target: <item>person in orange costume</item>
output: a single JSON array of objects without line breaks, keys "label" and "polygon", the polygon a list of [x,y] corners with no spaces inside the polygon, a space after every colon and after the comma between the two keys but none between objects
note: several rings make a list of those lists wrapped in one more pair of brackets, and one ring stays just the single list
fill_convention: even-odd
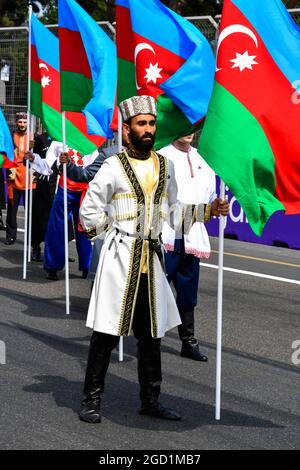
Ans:
[{"label": "person in orange costume", "polygon": [[[8,199],[7,209],[6,230],[6,238],[5,245],[13,245],[17,237],[17,213],[21,198],[25,196],[26,182],[26,168],[23,162],[24,155],[26,150],[27,140],[27,113],[16,113],[16,124],[17,128],[13,135],[13,140],[15,148],[15,162],[17,166],[7,171]],[[32,181],[32,189],[35,190],[35,183]]]}]

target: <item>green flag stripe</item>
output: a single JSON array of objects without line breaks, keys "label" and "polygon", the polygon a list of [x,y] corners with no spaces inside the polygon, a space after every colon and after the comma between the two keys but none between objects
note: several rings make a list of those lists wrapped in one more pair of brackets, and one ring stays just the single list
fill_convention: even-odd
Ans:
[{"label": "green flag stripe", "polygon": [[42,88],[40,83],[36,82],[33,80],[31,80],[31,100],[30,107],[31,113],[39,117],[41,117],[42,113]]},{"label": "green flag stripe", "polygon": [[122,59],[118,58],[118,103],[137,94],[135,79],[135,67],[133,63],[129,61]]},{"label": "green flag stripe", "polygon": [[92,99],[93,95],[93,84],[92,80],[86,77],[82,74],[72,72],[62,71],[60,73],[61,99],[61,109],[68,111],[81,112],[86,106],[88,102]]},{"label": "green flag stripe", "polygon": [[[42,120],[43,125],[46,129],[51,138],[58,141],[62,142],[62,115],[60,113],[44,103],[40,107],[41,99],[41,86],[37,83],[31,80],[32,89],[31,112]],[[67,145],[78,150],[83,155],[91,154],[97,147],[94,143],[89,140],[76,126],[67,119],[66,120],[66,133]]]},{"label": "green flag stripe", "polygon": [[274,156],[266,135],[257,120],[243,105],[222,86],[216,82],[214,88],[206,120],[199,143],[199,151],[209,164],[228,186],[244,210],[253,231],[260,236],[269,217],[276,211],[285,209],[280,201],[274,196],[276,183],[274,174],[275,164]]},{"label": "green flag stripe", "polygon": [[177,106],[165,94],[158,96],[158,107],[157,126],[155,146],[156,150],[162,148],[180,137],[191,134],[195,132],[202,127],[202,123],[194,127]]},{"label": "green flag stripe", "polygon": [[[91,153],[97,148],[95,144],[89,140],[86,136],[79,131],[78,128],[67,119],[66,120],[66,141],[67,145],[78,150],[82,155],[86,155]],[[55,140],[62,141],[62,118],[60,113],[56,111],[52,108],[45,104],[43,104],[43,121],[46,128],[50,136]]]}]

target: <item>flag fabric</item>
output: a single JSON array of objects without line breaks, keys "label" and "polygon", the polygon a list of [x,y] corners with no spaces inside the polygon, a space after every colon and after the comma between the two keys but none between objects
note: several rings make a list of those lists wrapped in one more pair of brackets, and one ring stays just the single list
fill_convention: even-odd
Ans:
[{"label": "flag fabric", "polygon": [[114,114],[117,78],[117,71],[116,48],[114,43],[97,23],[88,15],[86,11],[73,0],[58,0],[58,7],[59,37],[60,47],[61,93],[61,110],[82,112],[86,115],[89,133],[103,135],[109,138],[113,137],[111,126]]},{"label": "flag fabric", "polygon": [[300,76],[300,29],[294,22],[280,0],[225,0],[223,11],[218,44],[217,65],[214,88],[206,120],[199,143],[199,152],[229,187],[244,210],[253,232],[260,236],[269,217],[276,211],[285,210],[286,214],[300,214],[300,143],[299,134],[300,112],[300,97],[297,92],[297,82]]},{"label": "flag fabric", "polygon": [[159,0],[117,0],[117,44],[118,66],[118,102],[135,95],[150,95],[158,100],[158,110],[156,148],[162,147],[179,137],[194,132],[206,114],[212,90],[215,67],[215,61],[211,46],[201,32],[188,21],[165,6]]},{"label": "flag fabric", "polygon": [[0,107],[0,168],[11,168],[15,166],[14,161],[14,147],[11,134],[8,126],[2,111]]},{"label": "flag fabric", "polygon": [[[58,39],[32,14],[31,55],[31,103],[30,105],[32,114],[40,117],[50,136],[55,140],[62,141],[62,117],[60,105],[60,81],[59,58],[59,48]],[[90,154],[107,139],[103,136],[89,135],[87,129],[86,118],[83,113],[66,112],[66,143],[71,147],[76,149],[83,155]]]}]

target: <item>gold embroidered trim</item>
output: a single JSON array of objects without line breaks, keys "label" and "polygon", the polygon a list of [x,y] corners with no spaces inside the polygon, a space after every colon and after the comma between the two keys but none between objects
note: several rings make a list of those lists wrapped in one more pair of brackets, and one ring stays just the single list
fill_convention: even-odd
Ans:
[{"label": "gold embroidered trim", "polygon": [[[158,182],[156,190],[154,197],[154,208],[152,222],[153,227],[157,228],[158,227],[160,211],[161,204],[161,200],[166,189],[167,178],[168,170],[167,160],[160,154],[156,153],[159,161],[159,173]],[[157,337],[158,331],[157,325],[156,296],[155,278],[154,265],[154,258],[155,254],[153,249],[148,249],[149,257],[149,272],[148,276],[149,286],[149,293],[150,307],[152,326],[152,333],[153,337]]]},{"label": "gold embroidered trim", "polygon": [[160,217],[164,220],[167,220],[168,218],[168,214],[165,212],[161,210],[159,213]]},{"label": "gold embroidered trim", "polygon": [[207,204],[205,208],[204,217],[204,222],[209,222],[211,218],[211,204]]},{"label": "gold embroidered trim", "polygon": [[115,217],[117,221],[127,220],[131,220],[135,218],[136,218],[137,214],[136,212],[132,213],[128,213],[116,215],[116,217]]},{"label": "gold embroidered trim", "polygon": [[123,298],[121,310],[121,314],[118,331],[118,336],[128,336],[130,332],[130,327],[131,319],[133,312],[137,291],[137,284],[139,280],[140,263],[142,250],[143,240],[134,239],[131,251],[130,258],[129,275],[128,273],[127,281],[125,291]]},{"label": "gold embroidered trim", "polygon": [[[137,291],[137,286],[139,281],[141,260],[142,260],[142,254],[143,240],[134,239],[130,255],[130,262],[125,291],[122,303],[120,321],[118,331],[118,336],[124,336],[129,335],[130,331],[129,332],[132,317],[135,306]],[[132,190],[133,196],[137,201],[138,207],[144,207],[144,194],[134,171],[130,164],[126,154],[122,152],[122,153],[116,155],[119,161],[124,175],[128,183]],[[136,230],[138,232],[144,224],[143,215],[137,212],[140,220],[137,221]]]},{"label": "gold embroidered trim", "polygon": [[158,227],[159,217],[160,208],[162,203],[161,200],[163,196],[166,192],[166,188],[167,178],[168,167],[166,158],[156,152],[159,162],[159,173],[158,182],[156,190],[154,197],[154,208],[152,222],[152,227]]},{"label": "gold embroidered trim", "polygon": [[136,198],[136,195],[133,193],[120,193],[115,195],[111,198],[114,200],[122,199],[124,198],[129,199]]},{"label": "gold embroidered trim", "polygon": [[149,296],[152,328],[152,335],[154,338],[157,337],[158,332],[157,323],[156,300],[155,274],[154,271],[154,251],[153,249],[149,249],[148,254],[149,252],[149,272],[148,276]]}]

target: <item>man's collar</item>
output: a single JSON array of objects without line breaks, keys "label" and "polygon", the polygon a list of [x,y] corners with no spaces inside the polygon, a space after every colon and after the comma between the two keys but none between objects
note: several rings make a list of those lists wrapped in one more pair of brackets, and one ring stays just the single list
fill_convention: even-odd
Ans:
[{"label": "man's collar", "polygon": [[150,158],[151,154],[151,150],[145,153],[139,153],[135,150],[131,148],[127,148],[126,150],[128,155],[130,158],[134,158],[140,160],[146,160]]}]

